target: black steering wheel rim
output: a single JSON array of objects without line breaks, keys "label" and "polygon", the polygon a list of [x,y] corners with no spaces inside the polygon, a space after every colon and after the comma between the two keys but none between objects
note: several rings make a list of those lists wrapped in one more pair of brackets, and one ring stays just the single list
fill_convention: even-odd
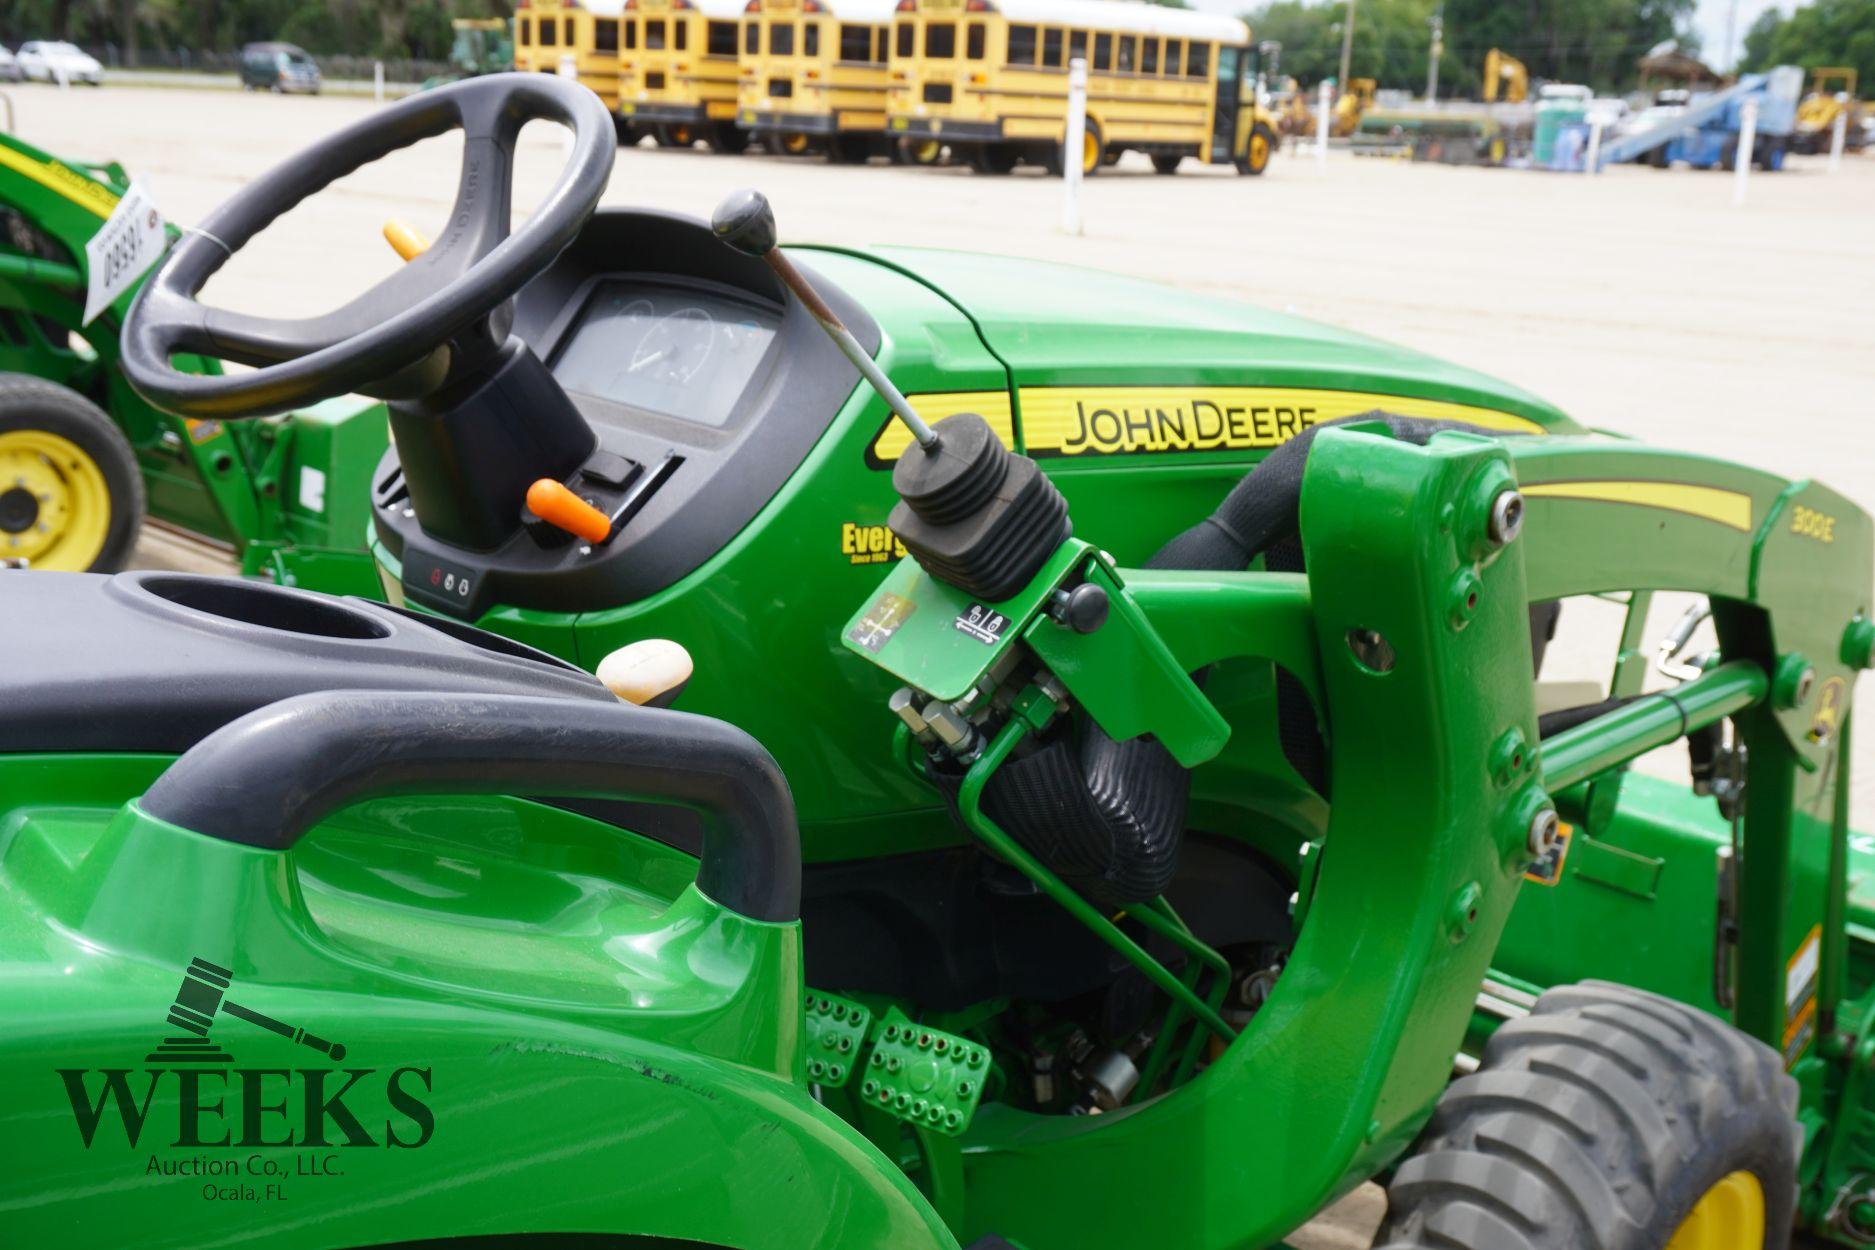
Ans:
[{"label": "black steering wheel rim", "polygon": [[[122,364],[131,386],[157,407],[182,416],[222,419],[263,416],[356,390],[414,397],[434,389],[453,373],[448,344],[490,316],[570,245],[606,189],[616,150],[616,133],[603,103],[587,88],[556,76],[515,73],[485,76],[408,97],[304,150],[250,183],[179,240],[140,292],[123,327]],[[342,307],[310,319],[274,319],[210,308],[196,299],[205,284],[232,256],[279,217],[335,181],[396,151],[458,128],[464,132],[463,168],[447,225],[429,249]],[[554,120],[573,131],[572,152],[548,196],[519,229],[509,234],[514,141],[529,120]],[[211,375],[182,373],[169,362],[175,353],[193,353],[254,366],[251,372]]]}]

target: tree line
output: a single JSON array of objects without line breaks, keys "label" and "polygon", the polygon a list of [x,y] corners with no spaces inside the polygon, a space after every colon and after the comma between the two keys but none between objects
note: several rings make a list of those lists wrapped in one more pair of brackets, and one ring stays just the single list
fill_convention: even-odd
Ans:
[{"label": "tree line", "polygon": [[[1599,91],[1624,91],[1638,82],[1637,61],[1662,40],[1678,39],[1683,50],[1697,50],[1686,26],[1697,0],[1442,0],[1356,0],[1349,77],[1375,78],[1378,87],[1423,91],[1427,82],[1434,11],[1443,19],[1443,50],[1439,65],[1440,95],[1478,95],[1485,56],[1493,46],[1523,61],[1533,78],[1590,84]],[[1245,15],[1257,39],[1281,41],[1281,72],[1308,84],[1337,75],[1347,3],[1271,0]]]},{"label": "tree line", "polygon": [[1745,36],[1742,68],[1762,69],[1781,64],[1795,64],[1809,70],[1827,66],[1842,66],[1858,70],[1860,92],[1865,99],[1875,87],[1875,0],[1817,0],[1786,15],[1775,8],[1764,12]]}]

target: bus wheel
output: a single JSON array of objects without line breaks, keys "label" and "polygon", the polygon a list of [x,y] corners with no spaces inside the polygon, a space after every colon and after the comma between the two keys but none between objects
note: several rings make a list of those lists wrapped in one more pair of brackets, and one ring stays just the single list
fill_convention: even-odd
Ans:
[{"label": "bus wheel", "polygon": [[[1083,177],[1090,177],[1097,173],[1104,161],[1103,135],[1097,122],[1089,118],[1085,123],[1082,145],[1081,161]],[[1053,176],[1062,176],[1065,166],[1063,148],[1065,144],[1065,137],[1063,143],[1055,145],[1044,162],[1047,172]]]},{"label": "bus wheel", "polygon": [[684,123],[659,124],[653,132],[655,141],[659,147],[687,148],[694,145],[697,137],[695,130],[691,125]]},{"label": "bus wheel", "polygon": [[899,140],[897,147],[898,157],[902,163],[917,165],[936,165],[941,160],[944,148],[938,139],[927,137],[906,137]]},{"label": "bus wheel", "polygon": [[1255,176],[1263,174],[1267,168],[1275,146],[1273,134],[1265,124],[1258,123],[1253,128],[1247,141],[1245,151],[1236,158],[1235,163],[1238,173]]},{"label": "bus wheel", "polygon": [[713,151],[724,154],[741,154],[747,147],[750,140],[749,133],[741,129],[733,122],[720,122],[712,126],[707,141],[708,145]]},{"label": "bus wheel", "polygon": [[1151,159],[1154,168],[1157,173],[1163,175],[1171,175],[1176,174],[1182,162],[1183,157],[1178,154],[1152,154]]},{"label": "bus wheel", "polygon": [[642,137],[636,123],[629,121],[622,117],[614,115],[614,123],[615,133],[618,144],[627,147],[636,146]]},{"label": "bus wheel", "polygon": [[828,139],[827,152],[829,161],[835,164],[856,165],[868,163],[871,153],[871,146],[867,136],[860,134],[835,134]]},{"label": "bus wheel", "polygon": [[1019,151],[1013,144],[1001,143],[988,143],[980,145],[971,155],[970,162],[972,167],[977,173],[995,175],[1007,175],[1013,171],[1019,160]]},{"label": "bus wheel", "polygon": [[797,156],[804,155],[811,151],[812,145],[809,136],[801,132],[770,132],[767,138],[767,146],[772,154],[784,156]]}]

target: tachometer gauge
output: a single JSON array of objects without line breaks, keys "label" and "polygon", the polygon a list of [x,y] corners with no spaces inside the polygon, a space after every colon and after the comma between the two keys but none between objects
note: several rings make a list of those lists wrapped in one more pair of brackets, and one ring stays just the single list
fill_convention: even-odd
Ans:
[{"label": "tachometer gauge", "polygon": [[676,310],[651,325],[634,348],[627,372],[633,376],[673,384],[686,383],[696,376],[708,360],[715,341],[714,318],[701,308],[690,306]]}]

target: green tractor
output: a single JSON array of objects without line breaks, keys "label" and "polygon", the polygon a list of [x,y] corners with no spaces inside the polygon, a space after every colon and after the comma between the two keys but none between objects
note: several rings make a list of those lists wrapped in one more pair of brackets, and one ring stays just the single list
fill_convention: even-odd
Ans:
[{"label": "green tractor", "polygon": [[514,67],[514,44],[509,20],[502,18],[459,18],[452,20],[453,41],[448,59],[450,67],[449,72],[425,80],[419,89],[428,90],[467,78],[512,71]]},{"label": "green tractor", "polygon": [[[396,446],[372,480],[384,604],[176,574],[12,578],[0,780],[1,1210],[21,1245],[558,1248],[1227,1248],[1271,1246],[1365,1179],[1390,1184],[1389,1250],[1782,1250],[1798,1226],[1853,1247],[1875,1237],[1870,910],[1850,893],[1849,694],[1874,649],[1875,524],[1828,487],[1590,433],[1548,405],[1489,379],[1291,319],[1076,270],[915,249],[777,248],[766,203],[744,192],[704,223],[653,211],[596,211],[615,149],[606,112],[571,83],[491,76],[397,103],[252,182],[172,250],[126,321],[124,372],[151,403],[198,420],[239,421],[365,387],[389,397]],[[291,206],[372,159],[457,128],[466,142],[451,231],[320,327],[242,317],[205,332],[195,296],[214,269]],[[1606,695],[1553,707],[1545,652],[1587,599],[1614,600],[1630,620]],[[519,126],[540,117],[574,131],[568,165],[540,208],[510,233],[508,152]],[[1718,646],[1695,660],[1662,646],[1675,685],[1644,692],[1646,605],[1665,591],[1706,597]],[[1626,764],[1685,739],[1693,783],[1644,783]],[[191,374],[170,361],[212,348],[252,372]]]},{"label": "green tractor", "polygon": [[[0,131],[0,561],[53,571],[109,571],[124,567],[145,517],[236,555],[246,573],[335,592],[369,591],[376,579],[362,541],[370,520],[369,473],[386,446],[386,413],[379,402],[342,396],[270,420],[235,424],[177,417],[150,405],[127,384],[119,367],[120,327],[141,282],[134,281],[87,316],[93,280],[135,261],[130,230],[107,231],[132,192],[132,180],[118,164],[93,165],[64,161]],[[221,373],[216,359],[190,354],[180,367],[211,376]],[[156,218],[160,241],[140,263],[149,264],[180,232]]]}]

